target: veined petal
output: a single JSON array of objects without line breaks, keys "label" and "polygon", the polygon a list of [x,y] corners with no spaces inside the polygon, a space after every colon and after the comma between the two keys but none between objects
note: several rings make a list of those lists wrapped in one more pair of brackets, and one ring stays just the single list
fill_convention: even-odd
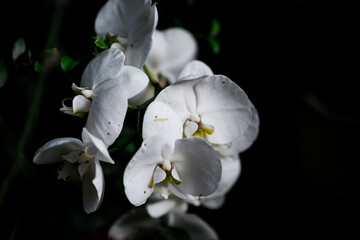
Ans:
[{"label": "veined petal", "polygon": [[104,183],[105,185],[103,173],[99,160],[95,158],[90,167],[86,173],[83,177],[82,181],[83,201],[83,206],[86,213],[91,213],[97,210],[101,203],[103,199],[104,191]]},{"label": "veined petal", "polygon": [[222,166],[218,155],[212,147],[203,140],[198,138],[189,138],[187,139],[180,139],[176,140],[174,153],[171,160],[178,173],[179,178],[182,180],[181,184],[175,185],[176,189],[185,194],[188,194],[194,196],[207,196],[213,193],[217,189],[221,176]]},{"label": "veined petal", "polygon": [[146,202],[147,198],[150,196],[153,191],[153,177],[154,171],[157,165],[162,162],[161,152],[162,142],[162,138],[158,136],[153,136],[144,140],[139,150],[138,150],[130,161],[125,169],[124,174],[123,180],[125,189],[125,193],[130,202],[134,205],[138,206]]},{"label": "veined petal", "polygon": [[79,150],[83,150],[85,147],[83,143],[79,140],[74,138],[59,138],[50,141],[45,144],[37,150],[34,157],[33,162],[37,164],[47,164],[54,163],[59,161],[63,161],[62,156],[66,155],[73,151]]},{"label": "veined petal", "polygon": [[92,102],[87,121],[85,126],[88,131],[97,138],[104,142],[106,146],[110,146],[116,139],[119,135],[122,129],[124,120],[128,105],[126,93],[123,89],[121,85],[118,81],[110,80],[99,85],[94,91]]},{"label": "veined petal", "polygon": [[219,75],[214,75],[206,78],[199,82],[194,86],[197,102],[197,112],[201,117],[203,123],[214,126],[215,130],[213,134],[207,136],[207,140],[212,143],[219,144],[223,144],[231,142],[237,137],[244,133],[249,126],[251,119],[252,112],[251,111],[251,104],[247,96],[244,91],[227,77]]},{"label": "veined petal", "polygon": [[170,83],[174,83],[178,78],[179,74],[186,64],[195,58],[197,54],[198,47],[195,39],[192,34],[188,31],[182,28],[175,27],[167,29],[162,32],[164,36],[166,44],[166,56],[164,60],[159,66],[159,71],[164,77],[168,79]]},{"label": "veined petal", "polygon": [[145,113],[143,120],[143,139],[146,139],[152,136],[157,135],[161,135],[168,140],[169,144],[176,139],[182,138],[183,127],[182,123],[177,114],[174,110],[162,102],[154,101],[148,107]]},{"label": "veined petal", "polygon": [[91,105],[91,101],[83,96],[84,95],[78,95],[74,97],[73,102],[73,112],[74,114],[81,113],[85,113],[89,111]]},{"label": "veined petal", "polygon": [[89,89],[93,90],[102,82],[106,81],[110,79],[117,78],[120,74],[122,66],[124,65],[125,57],[122,51],[116,48],[110,48],[105,50],[97,56],[91,60],[89,64],[86,67],[82,75],[80,87]]},{"label": "veined petal", "polygon": [[97,157],[100,161],[107,162],[113,164],[114,164],[114,162],[110,155],[104,142],[94,136],[85,128],[83,128],[82,137],[84,143],[89,144],[86,149],[89,154],[89,155]]},{"label": "veined petal", "polygon": [[197,78],[203,76],[207,75],[208,76],[214,75],[213,71],[211,69],[208,65],[201,61],[197,60],[193,60],[185,65],[185,66],[179,75],[177,81],[185,80],[189,80]]}]

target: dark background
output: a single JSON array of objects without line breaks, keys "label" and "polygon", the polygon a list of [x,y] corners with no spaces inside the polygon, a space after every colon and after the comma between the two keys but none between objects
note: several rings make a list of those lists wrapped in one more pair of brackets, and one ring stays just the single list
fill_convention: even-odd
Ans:
[{"label": "dark background", "polygon": [[[228,195],[224,206],[219,210],[191,207],[188,211],[196,213],[210,224],[217,232],[221,239],[253,239],[257,237],[287,238],[340,236],[341,240],[353,234],[357,234],[360,198],[359,191],[359,153],[360,117],[357,82],[358,82],[358,26],[355,22],[354,7],[338,1],[293,0],[283,1],[202,1],[169,1],[159,0],[157,6],[159,13],[158,30],[178,25],[190,30],[198,40],[199,46],[198,58],[208,64],[216,74],[226,75],[244,89],[259,112],[260,120],[260,134],[252,147],[240,155],[242,160],[242,173],[237,183]],[[39,59],[43,50],[56,47],[61,54],[67,54],[78,59],[89,54],[93,49],[90,36],[94,36],[94,21],[98,11],[105,1],[7,1],[0,0],[0,60],[8,67],[9,78],[4,87],[0,89],[0,122],[1,126],[0,151],[0,183],[8,183],[0,211],[0,239],[66,239],[106,239],[106,232],[110,224],[130,205],[123,194],[116,191],[121,176],[115,176],[105,165],[106,189],[103,204],[96,213],[88,215],[82,211],[80,185],[76,183],[65,183],[56,179],[56,166],[34,166],[32,159],[36,149],[51,139],[68,136],[79,138],[83,120],[76,120],[57,111],[63,98],[71,96],[70,83],[76,82],[85,65],[81,64],[69,73],[63,73],[59,67],[54,67],[50,73],[40,78],[30,67],[11,63],[11,49],[16,39],[24,37],[33,59]],[[39,111],[35,117],[25,145],[20,145],[29,111],[29,105],[37,98],[39,82],[44,84]],[[220,53],[213,53],[208,37],[213,19],[217,19],[222,27],[216,39],[220,44]]]}]

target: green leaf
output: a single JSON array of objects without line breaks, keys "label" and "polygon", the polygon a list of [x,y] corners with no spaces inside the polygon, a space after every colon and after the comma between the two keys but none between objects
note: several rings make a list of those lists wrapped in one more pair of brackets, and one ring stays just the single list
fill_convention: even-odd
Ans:
[{"label": "green leaf", "polygon": [[216,54],[220,52],[220,44],[216,39],[210,38],[209,40],[209,44],[211,45],[213,53]]},{"label": "green leaf", "polygon": [[7,80],[7,77],[8,75],[6,67],[4,65],[0,64],[0,88],[3,87]]},{"label": "green leaf", "polygon": [[22,38],[18,38],[20,39],[17,39],[12,50],[12,56],[13,60],[15,60],[26,51],[26,44],[24,39]]},{"label": "green leaf", "polygon": [[34,66],[34,67],[35,72],[41,72],[42,68],[42,66],[40,62],[39,61],[35,61]]},{"label": "green leaf", "polygon": [[216,19],[212,19],[211,23],[211,27],[210,36],[212,37],[216,37],[220,32],[221,26],[220,22]]},{"label": "green leaf", "polygon": [[73,69],[74,67],[80,63],[80,61],[72,59],[70,56],[65,55],[65,56],[62,57],[60,61],[60,65],[63,71],[66,73]]},{"label": "green leaf", "polygon": [[101,37],[95,40],[95,45],[100,48],[102,49],[106,49],[110,47],[109,46],[105,41],[103,37]]}]

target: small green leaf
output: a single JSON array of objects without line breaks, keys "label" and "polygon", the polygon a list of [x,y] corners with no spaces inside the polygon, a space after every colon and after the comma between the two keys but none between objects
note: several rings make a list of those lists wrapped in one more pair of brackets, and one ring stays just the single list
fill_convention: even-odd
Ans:
[{"label": "small green leaf", "polygon": [[12,50],[12,56],[13,60],[15,60],[26,51],[26,44],[24,39],[22,38],[18,38],[20,39],[17,39]]},{"label": "small green leaf", "polygon": [[210,36],[215,37],[220,33],[221,26],[219,21],[216,19],[212,19],[211,23],[211,27]]},{"label": "small green leaf", "polygon": [[6,67],[4,65],[0,64],[0,88],[3,87],[7,80],[7,77],[8,75]]},{"label": "small green leaf", "polygon": [[216,39],[210,38],[209,40],[209,44],[211,45],[213,53],[216,54],[220,52],[220,44]]},{"label": "small green leaf", "polygon": [[95,40],[95,45],[100,48],[102,49],[106,49],[110,47],[109,46],[105,41],[103,37],[101,37]]},{"label": "small green leaf", "polygon": [[66,73],[73,69],[74,67],[80,63],[78,60],[75,60],[73,59],[69,56],[66,55],[61,58],[60,63],[62,70]]},{"label": "small green leaf", "polygon": [[34,66],[34,70],[37,72],[41,72],[42,68],[42,66],[40,62],[39,61],[35,61]]}]

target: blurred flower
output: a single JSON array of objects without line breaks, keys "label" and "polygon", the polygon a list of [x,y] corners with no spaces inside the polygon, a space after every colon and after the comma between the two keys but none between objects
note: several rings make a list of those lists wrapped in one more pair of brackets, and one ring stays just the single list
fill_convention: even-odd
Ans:
[{"label": "blurred flower", "polygon": [[158,30],[155,31],[153,37],[153,44],[148,57],[146,63],[152,73],[156,78],[159,74],[169,81],[172,84],[177,80],[180,73],[187,63],[195,59],[197,52],[198,47],[195,39],[192,34],[188,31],[181,28],[176,27],[174,28],[170,28],[162,31]]},{"label": "blurred flower", "polygon": [[98,13],[95,22],[95,30],[98,35],[105,37],[106,34],[117,35],[117,43],[113,44],[124,52],[125,56],[125,65],[129,65],[142,68],[151,48],[152,42],[152,36],[158,21],[158,15],[156,5],[150,0],[108,0]]},{"label": "blurred flower", "polygon": [[169,236],[175,235],[180,239],[187,239],[196,240],[200,239],[213,240],[219,239],[216,233],[206,222],[196,215],[187,213],[180,211],[172,211],[160,218],[151,218],[146,212],[144,208],[136,208],[120,217],[110,228],[108,232],[108,237],[110,240],[151,239],[169,239]]},{"label": "blurred flower", "polygon": [[131,203],[136,206],[143,205],[155,189],[163,198],[167,199],[171,192],[181,199],[192,199],[199,196],[206,196],[211,194],[217,189],[221,176],[221,165],[220,160],[217,154],[206,142],[199,138],[179,139],[174,142],[170,142],[158,135],[154,135],[144,140],[143,144],[130,161],[127,166],[124,173],[124,183],[126,195]]},{"label": "blurred flower", "polygon": [[134,96],[144,89],[148,82],[148,77],[140,70],[131,66],[124,66],[125,57],[122,51],[116,48],[109,48],[96,57],[88,64],[83,73],[79,88],[74,83],[72,88],[78,95],[72,100],[72,107],[67,107],[63,101],[63,106],[60,110],[68,114],[82,116],[87,112],[89,113],[85,127],[96,137],[104,141],[107,146],[111,145],[119,135],[122,129],[124,120],[128,105],[128,99]]},{"label": "blurred flower", "polygon": [[102,201],[104,193],[104,178],[102,169],[99,161],[114,163],[107,150],[106,144],[88,132],[86,128],[83,128],[82,137],[83,141],[73,138],[59,138],[48,142],[36,151],[33,162],[37,164],[49,164],[63,161],[63,163],[58,170],[58,179],[69,180],[76,177],[82,180],[83,202],[84,210],[88,213],[96,211],[100,205]]}]

